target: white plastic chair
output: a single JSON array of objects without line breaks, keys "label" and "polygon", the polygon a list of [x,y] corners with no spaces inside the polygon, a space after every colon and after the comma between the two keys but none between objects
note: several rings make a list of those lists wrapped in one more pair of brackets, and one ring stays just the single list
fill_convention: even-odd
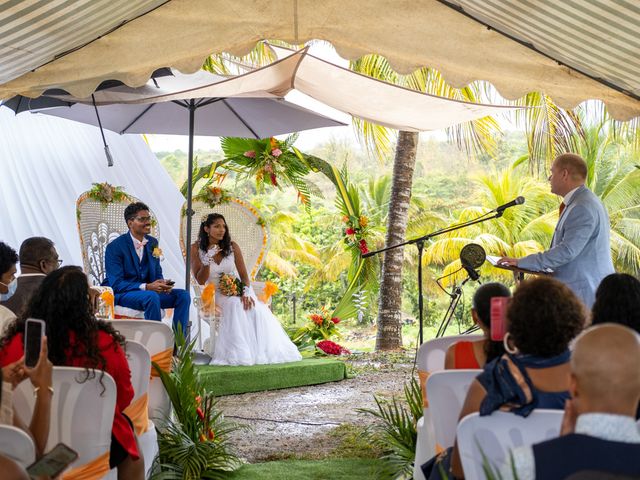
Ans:
[{"label": "white plastic chair", "polygon": [[[94,377],[86,378],[85,368],[65,367],[53,367],[53,386],[55,393],[52,398],[50,429],[46,450],[49,450],[62,441],[78,453],[78,459],[69,466],[73,468],[86,464],[110,451],[112,428],[116,403],[116,385],[112,377],[105,372],[96,371]],[[13,405],[22,421],[29,425],[35,404],[32,383],[26,379],[18,385],[13,393]],[[116,470],[112,470],[103,478],[116,478]]]},{"label": "white plastic chair", "polygon": [[445,370],[433,373],[427,380],[427,389],[429,393],[429,407],[432,412],[432,419],[436,443],[444,449],[454,445],[457,423],[469,388],[476,376],[483,370],[475,369],[459,369],[457,370]]},{"label": "white plastic chair", "polygon": [[526,418],[511,413],[497,411],[488,416],[481,417],[477,412],[467,416],[460,421],[457,430],[457,440],[463,468],[466,480],[482,480],[486,478],[482,467],[484,454],[494,471],[499,469],[509,458],[509,452],[518,447],[533,444],[559,436],[563,414],[563,410],[536,409]]},{"label": "white plastic chair", "polygon": [[[450,345],[460,340],[474,341],[482,338],[482,335],[456,335],[434,339],[423,343],[419,348],[417,355],[417,366],[418,370],[430,374],[444,369],[445,358],[446,352]],[[420,468],[420,466],[436,454],[436,443],[433,425],[431,408],[423,408],[423,416],[419,420],[417,426],[417,433],[416,456],[414,460],[414,480],[424,480],[424,476]]]},{"label": "white plastic chair", "polygon": [[25,432],[19,428],[8,425],[0,425],[0,453],[18,463],[23,467],[27,467],[35,461],[35,446],[30,436]]},{"label": "white plastic chair", "polygon": [[[131,373],[131,380],[134,391],[134,398],[132,402],[136,401],[145,394],[148,394],[148,389],[150,381],[151,361],[151,357],[149,351],[141,343],[131,340],[126,340],[126,353]],[[157,433],[153,422],[150,418],[147,431],[138,436],[138,440],[140,449],[145,462],[145,471],[148,476],[152,466],[153,461],[159,450],[157,439]]]},{"label": "white plastic chair", "polygon": [[[146,320],[132,320],[118,319],[112,321],[113,327],[121,333],[127,340],[131,340],[142,344],[148,351],[152,358],[156,355],[169,349],[172,349],[174,345],[174,336],[172,328],[161,322]],[[160,428],[165,424],[165,419],[169,417],[171,410],[171,404],[160,378],[153,376],[150,381],[148,389],[149,399],[149,416],[154,422],[154,424]]]}]

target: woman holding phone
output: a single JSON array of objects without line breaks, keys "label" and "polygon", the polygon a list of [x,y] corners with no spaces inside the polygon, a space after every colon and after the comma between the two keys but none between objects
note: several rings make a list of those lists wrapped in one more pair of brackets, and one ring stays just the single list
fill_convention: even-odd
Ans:
[{"label": "woman holding phone", "polygon": [[144,462],[140,457],[132,425],[129,419],[123,414],[123,410],[129,405],[134,395],[129,367],[124,350],[124,338],[108,323],[96,319],[90,299],[87,277],[79,267],[69,266],[58,269],[47,276],[31,299],[22,317],[12,324],[0,341],[0,366],[5,366],[20,359],[24,354],[24,337],[27,318],[43,319],[45,326],[49,358],[55,366],[84,367],[86,372],[85,379],[102,377],[105,372],[112,376],[117,388],[116,408],[112,430],[112,439],[110,453],[110,468],[117,467],[119,479],[136,480],[144,478]]}]

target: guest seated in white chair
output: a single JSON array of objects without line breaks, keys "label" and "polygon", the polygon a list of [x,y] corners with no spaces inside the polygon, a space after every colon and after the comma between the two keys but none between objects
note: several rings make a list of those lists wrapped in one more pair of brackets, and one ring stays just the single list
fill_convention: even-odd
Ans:
[{"label": "guest seated in white chair", "polygon": [[474,293],[471,312],[474,323],[479,327],[483,334],[483,339],[473,341],[461,340],[451,345],[446,352],[445,361],[445,369],[480,369],[488,362],[502,355],[504,351],[502,341],[491,341],[491,299],[495,297],[511,297],[510,289],[499,283],[489,283],[480,286]]},{"label": "guest seated in white chair", "polygon": [[598,472],[601,476],[605,474],[625,475],[629,478],[640,478],[640,433],[635,418],[636,408],[640,399],[640,345],[638,337],[630,328],[610,323],[606,323],[591,328],[583,333],[576,342],[571,361],[571,399],[566,402],[565,413],[560,437],[531,446],[518,448],[513,453],[513,462],[507,462],[502,470],[502,479],[517,478],[521,480],[540,478],[547,480],[560,480],[580,471]]},{"label": "guest seated in white chair", "polygon": [[[0,393],[0,424],[12,425],[21,429],[30,435],[34,443],[36,456],[41,456],[44,452],[49,434],[51,405],[51,397],[54,393],[52,387],[52,364],[48,358],[47,338],[43,337],[39,359],[35,367],[29,368],[25,366],[23,357],[16,361],[3,367],[0,371],[1,388]],[[35,406],[29,427],[25,426],[14,410],[12,402],[12,391],[24,378],[29,378],[36,393]]]},{"label": "guest seated in white chair", "polygon": [[[504,339],[506,354],[486,364],[483,371],[471,385],[460,415],[460,419],[472,413],[478,412],[482,415],[488,415],[497,410],[509,411],[525,417],[535,408],[563,409],[565,401],[569,399],[570,361],[569,343],[585,326],[586,312],[582,303],[566,285],[552,278],[540,277],[520,283],[507,309],[507,332]],[[464,478],[457,445],[452,450],[441,456],[435,466],[427,462],[425,476],[440,480],[439,471],[441,466],[453,478]]]},{"label": "guest seated in white chair", "polygon": [[0,366],[5,366],[20,359],[23,355],[25,323],[27,318],[37,318],[45,321],[48,344],[49,358],[54,366],[85,367],[87,379],[107,373],[113,377],[117,388],[117,399],[112,431],[112,442],[110,452],[110,467],[118,469],[118,479],[142,480],[144,476],[144,462],[140,456],[132,424],[128,418],[122,413],[134,397],[130,371],[124,350],[125,339],[108,323],[96,319],[90,299],[87,277],[79,267],[70,266],[58,269],[47,276],[33,296],[22,316],[12,324],[0,341]]},{"label": "guest seated in white chair", "polygon": [[[258,300],[251,286],[242,254],[238,245],[232,241],[224,217],[215,213],[207,216],[200,226],[198,242],[191,245],[191,267],[199,284],[212,283],[216,286],[215,300],[222,312],[222,318],[214,349],[213,364],[230,365],[247,365],[281,363],[301,360],[301,355],[289,338],[279,322],[266,305]],[[222,275],[230,282],[237,280],[245,286],[230,296],[230,290],[224,288],[225,280],[221,281]]]},{"label": "guest seated in white chair", "polygon": [[16,274],[17,270],[16,265],[18,261],[18,255],[10,246],[0,241],[0,336],[7,325],[17,318],[13,311],[3,305],[7,301],[14,295],[17,287],[17,283]]}]

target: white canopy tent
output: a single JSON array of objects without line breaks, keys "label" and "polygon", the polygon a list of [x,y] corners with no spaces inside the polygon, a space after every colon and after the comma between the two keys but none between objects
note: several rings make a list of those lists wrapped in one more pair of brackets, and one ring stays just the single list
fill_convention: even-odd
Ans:
[{"label": "white canopy tent", "polygon": [[[132,86],[142,86],[157,67],[172,67],[187,73],[198,70],[207,56],[215,52],[246,53],[261,39],[279,39],[294,43],[320,38],[333,44],[342,57],[353,59],[368,53],[384,54],[398,71],[407,72],[426,65],[438,69],[449,83],[458,88],[478,79],[490,81],[505,98],[514,99],[532,91],[544,91],[561,107],[572,108],[588,98],[604,100],[611,115],[622,121],[640,115],[640,9],[632,2],[620,0],[584,0],[577,2],[498,0],[484,2],[477,0],[372,0],[365,2],[330,0],[173,0],[166,2],[130,1],[140,9],[158,7],[136,18],[131,12],[121,12],[122,27],[118,28],[100,22],[112,6],[127,3],[102,0],[55,0],[48,2],[22,0],[0,9],[0,70],[10,72],[0,80],[0,99],[20,93],[35,97],[48,88],[62,87],[79,97],[87,97],[103,79],[118,79]],[[76,32],[80,26],[93,29],[93,41],[82,47]],[[45,38],[56,38],[50,48],[44,48]]]},{"label": "white canopy tent", "polygon": [[164,259],[162,266],[165,277],[175,279],[178,285],[184,282],[184,262],[179,247],[180,211],[184,198],[141,136],[122,136],[109,132],[105,132],[112,151],[118,160],[114,167],[106,167],[99,131],[94,127],[47,116],[26,114],[15,116],[9,109],[0,108],[0,157],[2,161],[2,174],[0,178],[0,203],[3,212],[0,218],[0,240],[17,250],[24,239],[31,236],[44,236],[53,240],[65,265],[82,265],[82,261],[75,209],[76,201],[80,194],[91,188],[93,182],[106,182],[124,187],[125,191],[139,198],[151,206],[158,218]]}]

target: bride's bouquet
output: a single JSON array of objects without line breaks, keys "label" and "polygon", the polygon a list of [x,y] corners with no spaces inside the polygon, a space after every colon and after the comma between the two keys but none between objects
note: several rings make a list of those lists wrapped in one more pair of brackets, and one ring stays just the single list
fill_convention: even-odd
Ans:
[{"label": "bride's bouquet", "polygon": [[228,296],[242,296],[244,288],[244,284],[237,278],[231,275],[223,272],[220,276],[219,286],[219,290],[223,295]]}]

